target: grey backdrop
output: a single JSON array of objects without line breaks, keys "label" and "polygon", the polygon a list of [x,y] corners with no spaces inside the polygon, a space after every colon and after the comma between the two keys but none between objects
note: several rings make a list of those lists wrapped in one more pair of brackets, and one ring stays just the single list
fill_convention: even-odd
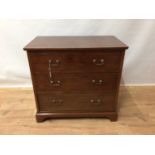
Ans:
[{"label": "grey backdrop", "polygon": [[1,20],[0,23],[0,86],[31,86],[30,74],[29,70],[28,63],[25,50],[23,52],[23,47],[37,35],[114,35],[120,39],[127,44],[129,48],[126,53],[125,58],[124,66],[123,70],[122,83],[134,85],[135,84],[155,84],[155,20]]}]

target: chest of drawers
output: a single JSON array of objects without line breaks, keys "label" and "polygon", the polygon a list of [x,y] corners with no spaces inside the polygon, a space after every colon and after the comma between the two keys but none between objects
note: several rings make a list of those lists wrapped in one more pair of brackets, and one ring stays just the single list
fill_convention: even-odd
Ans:
[{"label": "chest of drawers", "polygon": [[36,121],[41,122],[50,118],[66,118],[89,117],[87,118],[103,117],[108,118],[112,121],[117,121],[117,104],[120,80],[121,76],[123,62],[125,50],[129,47],[113,36],[73,36],[75,37],[68,36],[64,37],[60,36],[47,37],[43,36],[41,37],[37,37],[33,40],[24,48],[27,52],[31,74],[35,98],[37,110],[36,117]]}]

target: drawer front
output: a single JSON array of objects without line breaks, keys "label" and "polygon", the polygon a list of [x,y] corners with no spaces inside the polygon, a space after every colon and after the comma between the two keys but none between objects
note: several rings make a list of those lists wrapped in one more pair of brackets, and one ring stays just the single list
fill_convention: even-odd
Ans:
[{"label": "drawer front", "polygon": [[84,112],[102,112],[106,111],[107,112],[114,111],[115,98],[114,94],[110,93],[102,94],[55,94],[51,93],[53,94],[38,94],[38,98],[39,108],[40,112],[73,112],[77,111]]},{"label": "drawer front", "polygon": [[50,64],[51,67],[51,70],[55,72],[101,72],[120,72],[121,58],[122,53],[120,52],[74,52],[41,52],[41,53],[34,54],[36,53],[29,53],[29,57],[32,70],[35,72],[46,72],[48,69]]},{"label": "drawer front", "polygon": [[107,92],[115,91],[116,86],[117,82],[118,74],[116,73],[92,73],[86,74],[76,73],[53,73],[51,74],[52,78],[49,77],[51,76],[47,73],[35,73],[33,77],[34,77],[34,83],[38,92],[41,91],[49,91],[68,92],[79,92],[83,91],[90,92],[98,91]]}]

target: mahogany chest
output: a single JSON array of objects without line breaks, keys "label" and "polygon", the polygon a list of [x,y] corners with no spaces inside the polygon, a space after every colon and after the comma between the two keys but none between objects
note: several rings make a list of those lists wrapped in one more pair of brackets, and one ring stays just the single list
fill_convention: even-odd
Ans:
[{"label": "mahogany chest", "polygon": [[27,51],[32,80],[35,98],[37,111],[36,116],[36,120],[40,122],[50,118],[70,118],[85,117],[92,118],[101,117],[108,118],[112,121],[117,121],[117,105],[120,81],[121,77],[123,61],[125,51],[128,47],[118,39],[113,36],[47,36],[40,36],[31,41],[31,42],[23,49]]}]

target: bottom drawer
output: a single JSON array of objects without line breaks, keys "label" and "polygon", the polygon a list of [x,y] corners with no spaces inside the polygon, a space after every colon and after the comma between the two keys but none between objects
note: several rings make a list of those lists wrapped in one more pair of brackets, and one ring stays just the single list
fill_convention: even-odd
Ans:
[{"label": "bottom drawer", "polygon": [[50,93],[52,94],[46,93],[47,94],[41,93],[43,94],[38,94],[37,99],[38,99],[39,107],[39,111],[42,112],[77,112],[75,111],[82,112],[104,112],[104,111],[108,112],[115,111],[115,94],[111,93],[107,93],[89,94],[56,94]]}]

